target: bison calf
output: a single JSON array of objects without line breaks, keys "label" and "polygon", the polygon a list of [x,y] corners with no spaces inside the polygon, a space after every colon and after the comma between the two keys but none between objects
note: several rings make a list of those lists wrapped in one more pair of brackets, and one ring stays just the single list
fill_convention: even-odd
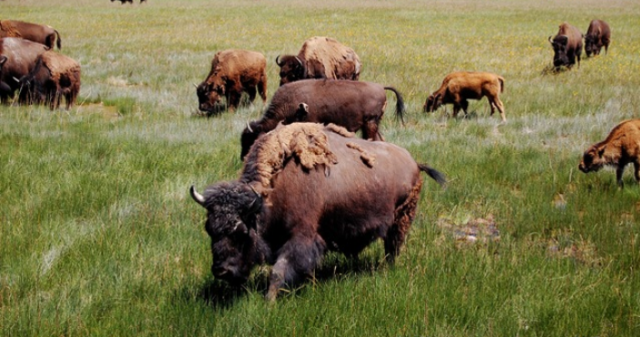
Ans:
[{"label": "bison calf", "polygon": [[592,20],[584,37],[585,43],[585,51],[588,58],[592,55],[599,55],[602,48],[604,46],[606,52],[608,53],[608,48],[610,43],[611,31],[609,25],[605,21],[599,20]]},{"label": "bison calf", "polygon": [[499,111],[502,121],[506,122],[503,104],[498,95],[504,91],[504,81],[503,77],[492,73],[484,72],[454,72],[446,76],[442,83],[441,87],[427,98],[424,107],[424,112],[432,112],[436,110],[443,104],[453,104],[454,108],[453,113],[454,119],[461,108],[467,115],[468,99],[480,100],[482,97],[486,96],[490,104],[491,112],[493,116],[496,107]]},{"label": "bison calf", "polygon": [[235,110],[238,106],[240,102],[242,92],[247,92],[252,103],[256,95],[256,87],[265,105],[266,104],[267,88],[266,61],[265,56],[258,52],[244,50],[232,49],[217,52],[212,60],[210,72],[205,80],[201,84],[197,86],[197,94],[199,102],[199,109],[206,112],[215,112],[215,104],[221,101],[221,97],[226,97],[227,106],[229,110]]},{"label": "bison calf", "polygon": [[337,251],[353,257],[378,238],[383,239],[387,261],[392,262],[399,253],[414,218],[422,187],[421,170],[443,185],[445,181],[441,173],[424,164],[418,164],[405,149],[385,142],[371,142],[356,138],[344,129],[331,124],[326,126],[314,123],[296,123],[282,126],[258,139],[248,155],[240,179],[208,186],[202,195],[191,186],[191,197],[208,211],[205,228],[211,239],[211,250],[214,258],[211,270],[215,277],[234,283],[246,282],[254,265],[267,263],[273,265],[269,279],[267,298],[273,301],[282,287],[293,284],[311,276],[327,251]]},{"label": "bison calf", "polygon": [[64,55],[51,51],[47,51],[40,56],[34,68],[28,75],[24,76],[20,79],[21,88],[19,98],[20,104],[47,104],[52,109],[59,108],[62,97],[65,97],[67,110],[74,104],[79,93],[81,81],[81,67],[76,61]]},{"label": "bison calf", "polygon": [[579,165],[579,169],[585,173],[598,171],[605,165],[616,167],[616,177],[619,187],[623,186],[622,176],[626,165],[632,163],[635,169],[634,173],[636,181],[640,182],[640,119],[634,119],[625,121],[614,127],[605,140],[591,146],[584,152],[582,160]]}]

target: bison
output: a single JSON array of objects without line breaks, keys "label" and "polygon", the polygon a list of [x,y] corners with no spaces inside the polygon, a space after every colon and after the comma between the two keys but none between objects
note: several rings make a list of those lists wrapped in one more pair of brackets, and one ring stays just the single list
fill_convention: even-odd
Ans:
[{"label": "bison", "polygon": [[276,63],[280,68],[280,86],[292,82],[304,79],[325,79],[358,80],[361,68],[361,64],[358,55],[350,48],[343,45],[334,39],[326,37],[313,37],[305,41],[297,56],[293,55],[285,55],[276,57]]},{"label": "bison", "polygon": [[20,104],[47,104],[51,109],[55,109],[59,107],[61,102],[61,98],[65,97],[67,110],[75,103],[80,89],[81,79],[81,67],[76,61],[64,55],[51,51],[47,51],[40,56],[34,68],[29,74],[24,76],[20,79],[21,87],[19,98]]},{"label": "bison", "polygon": [[[387,101],[385,90],[390,90],[396,94],[396,115],[402,119],[405,110],[404,103],[401,95],[395,88],[370,82],[366,82],[324,79],[326,80],[306,80],[289,83],[279,88],[276,92],[260,120],[248,123],[241,136],[241,158],[243,158],[259,135],[271,131],[281,122],[287,124],[297,121],[332,123],[342,126],[352,132],[362,129],[362,139],[383,140],[378,128],[386,107]],[[301,115],[299,109],[300,103],[307,103],[308,110]]]},{"label": "bison", "polygon": [[229,110],[235,110],[240,102],[241,95],[243,91],[248,93],[251,103],[255,99],[256,91],[260,94],[264,104],[266,104],[267,88],[266,63],[266,58],[260,52],[234,49],[221,51],[216,53],[212,61],[210,72],[205,80],[201,84],[197,86],[197,94],[199,102],[199,109],[206,112],[215,112],[215,104],[219,102],[222,96],[225,96]]},{"label": "bison", "polygon": [[490,104],[491,112],[493,116],[496,107],[501,115],[502,122],[506,122],[503,104],[498,95],[504,91],[504,78],[496,74],[485,72],[454,72],[447,75],[443,81],[441,87],[430,95],[427,99],[423,108],[425,112],[432,112],[436,110],[443,104],[454,104],[453,116],[456,117],[461,108],[466,116],[468,105],[468,99],[474,99],[479,100],[486,96]]},{"label": "bison", "polygon": [[577,28],[565,22],[559,26],[559,30],[555,37],[548,36],[554,51],[554,56],[553,63],[555,68],[558,69],[562,66],[565,66],[570,69],[576,62],[576,58],[579,67],[582,50],[582,34]]},{"label": "bison", "polygon": [[588,58],[592,55],[599,55],[602,48],[604,46],[606,52],[608,53],[608,48],[610,43],[611,31],[609,25],[605,21],[599,20],[592,20],[584,37],[585,47],[585,51]]},{"label": "bison", "polygon": [[48,25],[44,25],[20,21],[14,20],[0,20],[0,37],[18,37],[42,44],[51,49],[56,45],[58,49],[61,49],[61,39],[58,31]]},{"label": "bison", "polygon": [[3,103],[8,103],[9,99],[13,97],[15,91],[20,88],[20,79],[31,72],[35,66],[40,55],[49,50],[45,45],[20,38],[9,37],[5,38],[0,38],[0,56],[7,57],[2,69],[0,76],[0,101]]},{"label": "bison", "polygon": [[296,123],[279,127],[259,139],[249,153],[239,180],[217,183],[210,186],[200,195],[191,185],[190,192],[193,199],[208,211],[205,228],[211,239],[211,249],[214,257],[211,270],[215,277],[233,283],[245,283],[256,264],[273,264],[266,298],[273,301],[282,287],[296,283],[311,275],[326,251],[337,251],[349,256],[356,256],[368,245],[379,238],[383,239],[387,262],[392,263],[400,251],[415,215],[422,185],[421,170],[442,185],[446,181],[441,173],[425,164],[418,164],[405,149],[385,142],[371,142],[356,138],[345,129],[331,124],[327,126],[314,123]]},{"label": "bison", "polygon": [[623,187],[622,177],[626,165],[632,163],[635,169],[634,173],[636,181],[640,182],[640,119],[634,119],[625,121],[614,127],[605,140],[590,146],[583,154],[583,158],[579,165],[579,169],[585,173],[599,171],[603,166],[607,165],[616,167],[616,178],[619,186]]},{"label": "bison", "polygon": [[[122,5],[123,4],[129,2],[127,3],[133,4],[133,0],[111,0],[111,2],[118,1],[120,1]],[[140,3],[142,3],[146,1],[147,0],[140,0]]]}]

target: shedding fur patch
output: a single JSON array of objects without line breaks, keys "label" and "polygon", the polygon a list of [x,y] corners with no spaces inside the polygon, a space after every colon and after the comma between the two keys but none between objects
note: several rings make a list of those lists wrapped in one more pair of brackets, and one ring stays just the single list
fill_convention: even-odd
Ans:
[{"label": "shedding fur patch", "polygon": [[20,33],[16,28],[14,23],[10,20],[0,20],[0,28],[4,33],[1,35],[4,37],[23,37]]},{"label": "shedding fur patch", "polygon": [[326,126],[314,123],[294,123],[289,125],[280,125],[272,131],[258,138],[251,151],[247,156],[241,180],[247,182],[259,182],[261,190],[265,191],[271,188],[273,177],[282,170],[288,161],[292,159],[296,160],[304,169],[309,170],[321,165],[325,166],[325,170],[338,162],[336,155],[330,150],[326,132],[333,132],[345,136],[354,135],[345,129],[332,124]]},{"label": "shedding fur patch", "polygon": [[360,158],[363,162],[366,165],[371,168],[374,165],[375,161],[375,155],[371,155],[366,151],[361,148],[358,144],[352,142],[348,142],[346,146],[359,152],[360,152]]}]

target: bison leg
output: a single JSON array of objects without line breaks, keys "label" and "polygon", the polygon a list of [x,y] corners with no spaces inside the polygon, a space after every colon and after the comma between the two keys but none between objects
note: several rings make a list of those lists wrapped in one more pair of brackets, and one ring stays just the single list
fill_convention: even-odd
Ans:
[{"label": "bison leg", "polygon": [[228,110],[233,111],[239,106],[241,95],[241,91],[238,91],[234,89],[229,89],[227,97],[227,100]]},{"label": "bison leg", "polygon": [[295,284],[301,281],[305,277],[311,276],[314,270],[320,261],[326,248],[323,240],[317,235],[313,238],[303,235],[295,235],[282,247],[276,262],[272,269],[270,277],[268,291],[265,297],[271,301],[275,300],[280,289],[287,285]]},{"label": "bison leg", "polygon": [[468,106],[469,104],[467,100],[465,99],[466,100],[462,100],[460,104],[461,104],[461,108],[466,116],[468,115],[467,110],[468,112]]},{"label": "bison leg", "polygon": [[397,255],[399,254],[401,247],[405,241],[405,237],[411,226],[411,224],[415,216],[415,213],[419,199],[422,186],[422,181],[420,178],[413,187],[411,192],[407,198],[395,211],[393,224],[387,233],[384,242],[386,257],[388,263],[393,264]]},{"label": "bison leg", "polygon": [[266,75],[262,75],[264,76],[261,76],[260,80],[257,85],[258,89],[258,91],[263,101],[263,104],[266,105],[267,99],[267,82]]},{"label": "bison leg", "polygon": [[497,108],[500,114],[502,121],[502,122],[506,122],[506,118],[505,116],[503,103],[501,101],[498,97],[495,97],[495,100],[490,100],[491,111],[491,115],[495,114],[494,113],[494,107]]},{"label": "bison leg", "polygon": [[638,162],[634,162],[634,170],[635,170],[634,174],[636,181],[640,183],[640,163]]},{"label": "bison leg", "polygon": [[[622,179],[624,170],[626,165],[626,163],[619,163],[616,170],[616,177],[618,186],[622,188],[624,186],[623,181]],[[637,174],[637,169],[636,172]]]},{"label": "bison leg", "polygon": [[383,137],[382,136],[379,132],[379,120],[373,119],[366,122],[362,129],[362,138],[368,140],[380,141],[384,141]]},{"label": "bison leg", "polygon": [[249,102],[252,104],[255,99],[257,92],[257,91],[256,87],[252,86],[248,87],[247,86],[246,90],[249,96]]}]

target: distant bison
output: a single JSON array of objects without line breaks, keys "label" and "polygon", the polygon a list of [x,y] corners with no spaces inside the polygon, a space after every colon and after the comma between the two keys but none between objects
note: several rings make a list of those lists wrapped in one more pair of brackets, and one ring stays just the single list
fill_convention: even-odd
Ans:
[{"label": "distant bison", "polygon": [[610,42],[611,35],[611,31],[609,25],[605,21],[599,20],[592,20],[584,37],[585,43],[585,51],[588,58],[592,55],[599,55],[602,48],[604,46],[606,52],[608,53],[608,49]]},{"label": "distant bison", "polygon": [[60,105],[63,96],[66,101],[66,108],[69,109],[75,102],[79,93],[81,81],[81,67],[76,61],[64,55],[51,51],[47,51],[40,56],[33,70],[27,75],[23,76],[20,80],[21,90],[20,88],[19,102],[22,104],[46,104],[52,109],[57,109]]},{"label": "distant bison", "polygon": [[491,112],[493,116],[496,107],[499,111],[502,121],[506,122],[503,104],[498,95],[504,91],[504,78],[496,74],[485,72],[454,72],[447,75],[443,81],[441,87],[430,95],[427,99],[423,108],[425,112],[432,112],[436,110],[443,104],[454,104],[453,117],[455,118],[461,108],[467,115],[468,99],[473,99],[478,100],[486,96],[490,104]]},{"label": "distant bison", "polygon": [[614,127],[605,140],[591,146],[584,152],[582,160],[579,165],[579,169],[585,173],[599,171],[603,166],[607,165],[616,167],[616,177],[618,185],[622,188],[623,184],[622,178],[625,166],[633,162],[634,168],[634,173],[636,181],[640,182],[640,119],[634,119],[625,121]]},{"label": "distant bison", "polygon": [[58,31],[49,26],[38,24],[14,20],[0,20],[0,37],[18,37],[42,44],[52,49],[56,44],[58,49],[61,49],[61,40]]},{"label": "distant bison", "polygon": [[[362,139],[383,140],[378,128],[387,104],[385,89],[396,93],[396,114],[401,119],[405,109],[403,100],[401,95],[395,88],[370,82],[331,80],[304,80],[286,84],[277,90],[260,120],[250,122],[243,132],[241,138],[242,151],[241,155],[242,159],[258,136],[272,130],[282,121],[286,124],[300,121],[324,123],[333,123],[343,127],[352,132],[362,129]],[[306,103],[308,109],[300,111],[300,103]]]},{"label": "distant bison", "polygon": [[0,38],[0,57],[4,56],[6,59],[3,65],[0,75],[0,101],[7,104],[12,97],[13,99],[14,93],[21,87],[20,79],[31,72],[34,68],[40,55],[49,50],[45,45],[20,38],[9,37],[5,38]]},{"label": "distant bison", "polygon": [[[131,4],[133,3],[133,0],[111,0],[111,2],[118,1],[122,2],[120,3],[122,4],[127,3],[127,2]],[[140,3],[147,1],[145,0],[140,0]]]},{"label": "distant bison", "polygon": [[443,185],[445,180],[441,173],[427,165],[417,163],[405,149],[385,142],[371,142],[355,138],[343,128],[312,123],[296,123],[280,127],[260,138],[247,157],[239,180],[217,183],[206,188],[202,196],[191,186],[190,192],[193,199],[208,211],[205,228],[211,239],[211,249],[213,256],[212,272],[215,277],[236,284],[245,283],[254,265],[267,263],[272,266],[266,298],[273,301],[282,287],[291,285],[311,276],[327,251],[336,251],[355,257],[367,246],[379,238],[383,240],[387,260],[392,263],[400,251],[415,215],[422,187],[421,170]]},{"label": "distant bison", "polygon": [[208,112],[214,112],[216,103],[220,101],[222,96],[226,97],[227,106],[229,110],[235,110],[238,106],[240,102],[242,92],[248,92],[251,103],[255,99],[256,93],[256,86],[264,104],[266,104],[267,88],[266,61],[265,57],[261,53],[252,51],[233,49],[217,52],[212,60],[210,72],[205,80],[201,84],[197,86],[197,94],[199,102],[199,109]]},{"label": "distant bison", "polygon": [[354,50],[341,44],[337,40],[326,37],[313,37],[305,41],[297,56],[293,55],[277,56],[276,63],[280,68],[281,86],[287,83],[304,79],[325,79],[358,80],[361,68],[361,63],[358,56]]},{"label": "distant bison", "polygon": [[554,51],[554,57],[553,64],[556,69],[562,66],[570,68],[576,63],[576,58],[579,67],[582,50],[582,34],[577,28],[565,22],[559,26],[559,31],[553,39],[549,35],[549,39]]}]

